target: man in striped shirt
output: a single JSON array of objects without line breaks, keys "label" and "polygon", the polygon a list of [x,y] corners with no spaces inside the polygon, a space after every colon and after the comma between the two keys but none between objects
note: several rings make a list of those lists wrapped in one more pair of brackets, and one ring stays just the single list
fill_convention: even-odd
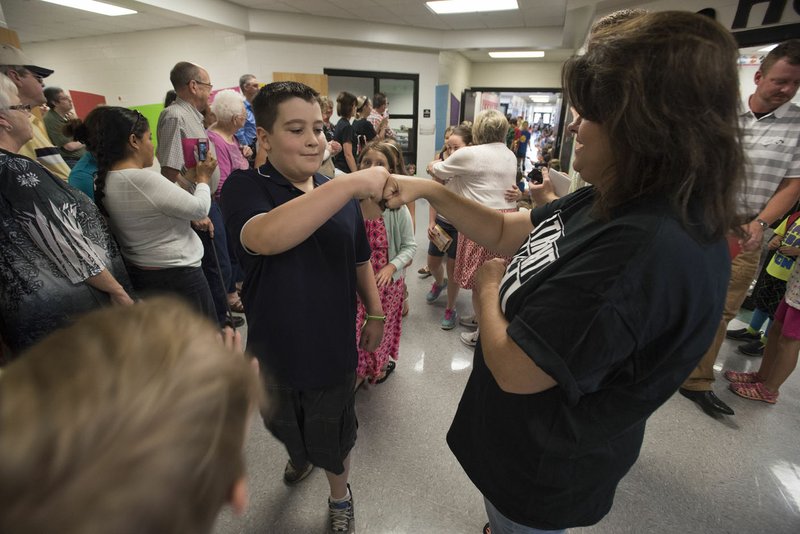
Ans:
[{"label": "man in striped shirt", "polygon": [[739,311],[759,265],[764,230],[785,215],[797,201],[800,194],[800,107],[791,102],[800,87],[800,38],[785,42],[770,51],[755,74],[756,91],[749,97],[747,109],[740,117],[743,134],[743,144],[747,158],[746,172],[746,187],[740,197],[740,211],[750,219],[743,229],[748,236],[741,242],[742,252],[733,260],[725,308],[714,342],[680,390],[681,394],[700,405],[707,414],[716,417],[720,414],[733,415],[733,410],[718,398],[712,390],[714,364],[726,332],[727,324]]}]

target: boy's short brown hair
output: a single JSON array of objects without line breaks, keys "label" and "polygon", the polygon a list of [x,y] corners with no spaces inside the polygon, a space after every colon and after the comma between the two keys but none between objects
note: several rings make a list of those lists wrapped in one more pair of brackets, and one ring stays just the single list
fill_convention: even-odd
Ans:
[{"label": "boy's short brown hair", "polygon": [[319,93],[312,88],[299,82],[291,81],[281,81],[268,84],[262,87],[254,98],[252,104],[256,125],[270,133],[277,119],[280,104],[293,98],[299,98],[307,102],[319,104]]},{"label": "boy's short brown hair", "polygon": [[0,378],[0,531],[21,534],[52,532],[79,534],[159,532],[163,533],[210,532],[217,514],[244,472],[243,447],[246,426],[262,387],[256,373],[241,354],[234,354],[215,339],[217,329],[182,303],[168,298],[156,298],[135,306],[109,308],[86,315],[71,327],[53,333],[9,365]]}]

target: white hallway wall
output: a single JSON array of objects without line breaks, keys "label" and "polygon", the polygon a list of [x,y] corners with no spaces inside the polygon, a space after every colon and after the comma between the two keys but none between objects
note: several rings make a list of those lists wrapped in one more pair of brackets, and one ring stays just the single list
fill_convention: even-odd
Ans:
[{"label": "white hallway wall", "polygon": [[504,62],[500,63],[480,62],[474,62],[471,67],[470,83],[472,87],[530,88],[561,88],[561,71],[562,63],[550,62]]},{"label": "white hallway wall", "polygon": [[415,73],[420,76],[418,156],[418,168],[423,169],[434,156],[433,116],[424,120],[422,110],[435,108],[435,85],[446,82],[458,98],[463,88],[475,86],[530,87],[559,87],[560,64],[547,63],[471,63],[456,52],[425,52],[249,38],[236,33],[196,26],[24,44],[25,52],[38,64],[55,69],[55,73],[47,80],[47,84],[104,95],[110,105],[132,106],[160,102],[170,87],[168,75],[173,65],[180,60],[195,62],[206,67],[216,88],[235,86],[241,73],[250,72],[266,82],[271,81],[273,71],[322,74],[325,68]]},{"label": "white hallway wall", "polygon": [[239,76],[247,70],[246,42],[244,36],[225,31],[191,26],[169,29],[115,34],[93,37],[23,44],[24,51],[38,64],[55,69],[55,73],[46,80],[47,84],[104,95],[109,105],[131,106],[162,102],[166,91],[170,89],[169,72],[176,62],[184,60],[200,64],[207,68],[215,87],[219,88],[237,85]]},{"label": "white hallway wall", "polygon": [[[417,52],[389,49],[366,48],[362,47],[256,39],[247,39],[248,63],[255,75],[262,76],[265,81],[271,78],[273,72],[296,72],[320,74],[327,68],[419,74],[419,126],[417,162],[417,169],[423,169],[434,156],[434,114],[428,119],[423,118],[423,109],[433,109],[435,102],[435,87],[438,82],[439,72],[439,52]],[[330,95],[334,100],[337,95]]]}]

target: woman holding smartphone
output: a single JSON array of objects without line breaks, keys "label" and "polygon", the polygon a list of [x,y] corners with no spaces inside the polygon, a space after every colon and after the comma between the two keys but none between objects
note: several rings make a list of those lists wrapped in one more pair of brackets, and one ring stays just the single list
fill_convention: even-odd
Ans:
[{"label": "woman holding smartphone", "polygon": [[[190,226],[190,221],[201,219],[208,215],[211,200],[209,185],[217,161],[210,152],[186,177],[196,183],[195,192],[189,193],[151,169],[155,155],[148,120],[136,111],[120,107],[103,107],[92,111],[83,126],[87,131],[79,133],[98,162],[95,198],[101,210],[108,216],[111,229],[118,241],[134,288],[140,296],[156,293],[174,293],[183,297],[199,311],[216,321],[216,314],[209,287],[201,268],[203,249],[200,239]],[[98,120],[93,120],[92,114],[101,114]]]}]

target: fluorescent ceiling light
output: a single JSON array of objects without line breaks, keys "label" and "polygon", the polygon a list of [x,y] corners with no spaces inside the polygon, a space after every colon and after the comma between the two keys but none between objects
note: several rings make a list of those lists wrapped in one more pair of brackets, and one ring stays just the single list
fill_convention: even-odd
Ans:
[{"label": "fluorescent ceiling light", "polygon": [[500,58],[506,59],[511,58],[541,58],[545,56],[545,51],[495,51],[493,52],[489,52],[490,57],[499,59]]},{"label": "fluorescent ceiling light", "polygon": [[769,52],[778,46],[778,44],[774,44],[760,49],[757,51],[762,52]]},{"label": "fluorescent ceiling light", "polygon": [[50,3],[82,10],[109,16],[118,16],[123,15],[136,14],[137,11],[132,10],[93,0],[42,0]]},{"label": "fluorescent ceiling light", "polygon": [[546,103],[550,102],[550,97],[547,95],[530,95],[529,97],[533,102],[542,103]]},{"label": "fluorescent ceiling light", "polygon": [[442,0],[440,1],[430,1],[426,2],[426,6],[432,11],[437,14],[444,14],[467,13],[512,10],[519,8],[516,0]]}]

